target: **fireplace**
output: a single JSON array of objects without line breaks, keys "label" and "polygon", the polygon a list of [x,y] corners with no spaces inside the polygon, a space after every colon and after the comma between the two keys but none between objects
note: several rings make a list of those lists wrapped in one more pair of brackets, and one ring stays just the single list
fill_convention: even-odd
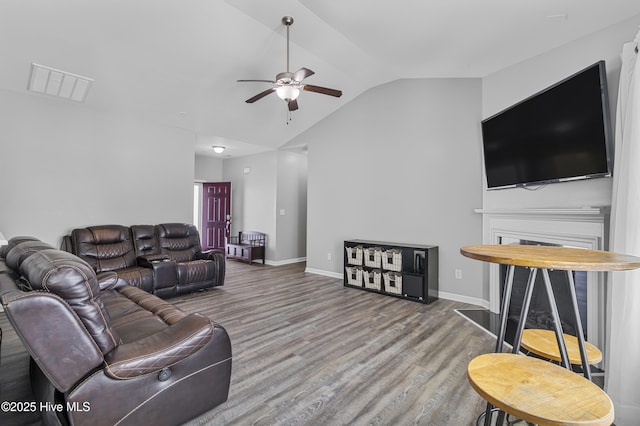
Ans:
[{"label": "fireplace", "polygon": [[[600,250],[607,250],[608,224],[608,207],[592,207],[590,208],[564,209],[481,210],[476,211],[483,214],[484,229],[483,241],[487,244],[532,244],[553,245]],[[584,332],[589,341],[605,352],[605,293],[606,278],[604,272],[593,272],[575,271],[574,278]],[[548,302],[541,274],[536,279],[534,298],[528,316],[527,327],[552,328],[554,323],[547,315]],[[567,276],[565,271],[550,271],[554,294],[560,311],[563,330],[570,334],[575,334],[572,308],[564,308],[562,300],[565,296]],[[494,313],[499,313],[506,269],[503,265],[489,264],[489,310]],[[517,267],[515,271],[510,313],[508,314],[518,319],[529,270]]]},{"label": "fireplace", "polygon": [[[568,334],[577,335],[568,278],[567,271],[558,271],[550,270],[549,274],[552,285],[553,294],[558,310],[563,331]],[[525,327],[549,330],[555,330],[548,297],[542,274],[537,273]],[[523,267],[515,267],[514,271],[513,284],[508,320],[516,325],[519,321],[530,269]],[[583,271],[573,271],[572,274],[575,287],[581,322],[587,324],[588,295],[587,286],[587,273]],[[507,265],[500,265],[500,277],[501,289],[500,293],[502,297],[507,271]],[[517,244],[526,245],[558,245],[526,240],[520,240]],[[588,339],[585,327],[583,331],[586,339]]]}]

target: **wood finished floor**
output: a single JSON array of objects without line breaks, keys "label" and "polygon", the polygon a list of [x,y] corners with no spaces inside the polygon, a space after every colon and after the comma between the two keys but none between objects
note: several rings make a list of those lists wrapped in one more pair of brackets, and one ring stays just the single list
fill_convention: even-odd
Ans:
[{"label": "wood finished floor", "polygon": [[[304,273],[304,263],[275,267],[229,261],[225,287],[170,299],[185,311],[203,313],[224,326],[230,335],[233,349],[233,363],[230,394],[227,402],[188,423],[194,425],[472,425],[486,404],[469,386],[466,376],[467,363],[476,355],[492,351],[494,339],[453,311],[472,306],[444,300],[427,305],[343,287],[342,280]],[[2,312],[0,322],[3,333],[0,373],[0,401],[26,401],[31,398],[28,382],[28,356]],[[0,425],[40,424],[34,415],[9,415],[0,412]]]}]

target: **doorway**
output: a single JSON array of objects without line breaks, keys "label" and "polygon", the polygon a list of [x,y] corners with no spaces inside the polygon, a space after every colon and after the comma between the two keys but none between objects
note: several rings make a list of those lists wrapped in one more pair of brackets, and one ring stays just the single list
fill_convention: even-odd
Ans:
[{"label": "doorway", "polygon": [[224,249],[225,243],[225,239],[229,237],[230,233],[231,213],[231,182],[217,182],[213,183],[203,183],[202,214],[202,229],[201,233],[203,250],[217,249]]}]

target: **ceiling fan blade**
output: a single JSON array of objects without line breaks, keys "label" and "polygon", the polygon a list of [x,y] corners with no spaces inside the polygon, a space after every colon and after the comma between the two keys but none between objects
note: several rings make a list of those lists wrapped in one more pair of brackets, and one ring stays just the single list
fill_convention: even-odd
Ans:
[{"label": "ceiling fan blade", "polygon": [[245,79],[243,80],[237,80],[237,82],[262,82],[275,83],[275,81],[271,80],[257,80],[249,79]]},{"label": "ceiling fan blade", "polygon": [[303,67],[297,71],[293,74],[293,80],[294,80],[299,82],[308,77],[316,73],[313,73],[315,72],[311,70]]},{"label": "ceiling fan blade", "polygon": [[250,98],[245,101],[247,103],[252,103],[262,98],[275,91],[275,88],[270,88]]},{"label": "ceiling fan blade", "polygon": [[298,107],[297,98],[296,100],[292,100],[288,102],[288,107],[289,111],[294,111],[298,109]]},{"label": "ceiling fan blade", "polygon": [[332,96],[337,97],[343,96],[342,95],[342,91],[318,86],[305,84],[304,87],[303,85],[304,90],[318,93]]}]

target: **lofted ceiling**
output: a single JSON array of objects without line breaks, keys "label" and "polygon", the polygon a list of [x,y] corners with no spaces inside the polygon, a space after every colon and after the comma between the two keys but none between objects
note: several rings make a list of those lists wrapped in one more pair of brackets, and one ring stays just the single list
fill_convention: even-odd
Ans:
[{"label": "lofted ceiling", "polygon": [[[640,14],[639,0],[429,0],[396,0],[392,1],[343,0],[1,0],[0,5],[0,90],[26,92],[30,67],[33,62],[95,79],[84,106],[186,129],[194,133],[195,153],[220,157],[246,155],[292,145],[292,139],[368,89],[400,78],[481,77]],[[304,82],[342,90],[341,99],[304,91],[298,100],[300,109],[289,116],[285,103],[273,94],[250,105],[243,101],[270,87],[268,83],[237,83],[237,79],[274,79],[276,74],[286,70],[286,28],[280,21],[285,14],[295,17],[291,32],[291,71],[304,66],[316,72]],[[214,154],[211,145],[227,146],[224,154]]]}]

